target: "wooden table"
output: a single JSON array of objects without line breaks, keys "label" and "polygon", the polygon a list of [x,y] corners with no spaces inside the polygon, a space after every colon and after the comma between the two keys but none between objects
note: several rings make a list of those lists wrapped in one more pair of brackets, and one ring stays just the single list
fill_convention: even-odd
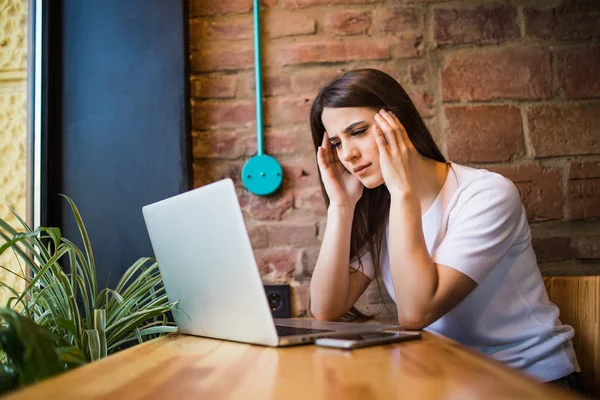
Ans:
[{"label": "wooden table", "polygon": [[454,342],[439,336],[424,332],[423,339],[393,344],[347,351],[309,345],[277,349],[182,335],[172,335],[142,344],[107,358],[12,394],[7,399],[211,399],[233,398],[246,399],[433,399],[456,400],[483,399],[577,399],[563,390],[540,384],[522,374],[469,350]]}]

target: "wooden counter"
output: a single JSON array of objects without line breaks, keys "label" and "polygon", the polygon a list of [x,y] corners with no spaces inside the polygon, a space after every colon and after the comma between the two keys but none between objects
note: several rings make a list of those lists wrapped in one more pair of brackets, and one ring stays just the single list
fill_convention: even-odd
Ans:
[{"label": "wooden counter", "polygon": [[276,349],[182,335],[171,335],[135,347],[10,395],[6,399],[180,399],[218,399],[227,398],[250,399],[403,399],[418,400],[433,399],[456,400],[483,399],[573,399],[577,398],[559,389],[540,384],[520,373],[473,352],[450,340],[425,332],[422,339],[406,342],[347,351],[309,345]]}]

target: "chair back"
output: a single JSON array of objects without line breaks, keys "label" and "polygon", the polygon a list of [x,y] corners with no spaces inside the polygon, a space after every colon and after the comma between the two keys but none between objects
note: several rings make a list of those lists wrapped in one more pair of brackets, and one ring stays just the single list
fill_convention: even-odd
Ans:
[{"label": "chair back", "polygon": [[573,341],[574,348],[581,368],[581,372],[584,382],[586,393],[600,398],[600,276],[559,276],[554,277],[545,277],[544,281],[550,300],[557,305],[560,311],[559,318],[561,322],[572,326],[575,330]]}]

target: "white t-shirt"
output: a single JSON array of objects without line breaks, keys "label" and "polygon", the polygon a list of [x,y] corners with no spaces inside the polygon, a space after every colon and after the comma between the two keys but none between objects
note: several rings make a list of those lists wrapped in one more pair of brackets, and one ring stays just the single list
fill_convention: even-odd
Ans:
[{"label": "white t-shirt", "polygon": [[[466,298],[446,314],[426,328],[487,354],[506,364],[519,369],[544,381],[557,379],[580,369],[571,342],[574,332],[572,327],[561,324],[558,318],[559,310],[548,298],[532,247],[530,230],[518,191],[512,182],[500,175],[486,170],[467,167],[452,163],[445,184],[431,206],[422,216],[422,225],[427,248],[434,262],[451,267],[473,279],[479,285]],[[395,300],[390,268],[388,246],[389,222],[380,253],[380,271],[388,293]],[[368,253],[361,257],[365,274],[373,279],[375,273],[372,256]],[[356,268],[359,262],[353,261],[350,266]]]}]

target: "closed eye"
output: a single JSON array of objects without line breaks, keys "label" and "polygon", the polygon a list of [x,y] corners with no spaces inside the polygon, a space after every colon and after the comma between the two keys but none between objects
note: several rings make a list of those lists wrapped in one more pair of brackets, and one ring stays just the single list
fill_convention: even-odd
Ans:
[{"label": "closed eye", "polygon": [[356,136],[361,134],[367,131],[367,128],[362,128],[355,130],[351,132],[351,136]]},{"label": "closed eye", "polygon": [[[355,130],[350,133],[350,136],[358,136],[366,132],[368,129],[367,127],[363,127]],[[334,141],[330,141],[330,144],[333,150],[337,148],[341,145],[341,141],[337,140],[332,140]]]}]

